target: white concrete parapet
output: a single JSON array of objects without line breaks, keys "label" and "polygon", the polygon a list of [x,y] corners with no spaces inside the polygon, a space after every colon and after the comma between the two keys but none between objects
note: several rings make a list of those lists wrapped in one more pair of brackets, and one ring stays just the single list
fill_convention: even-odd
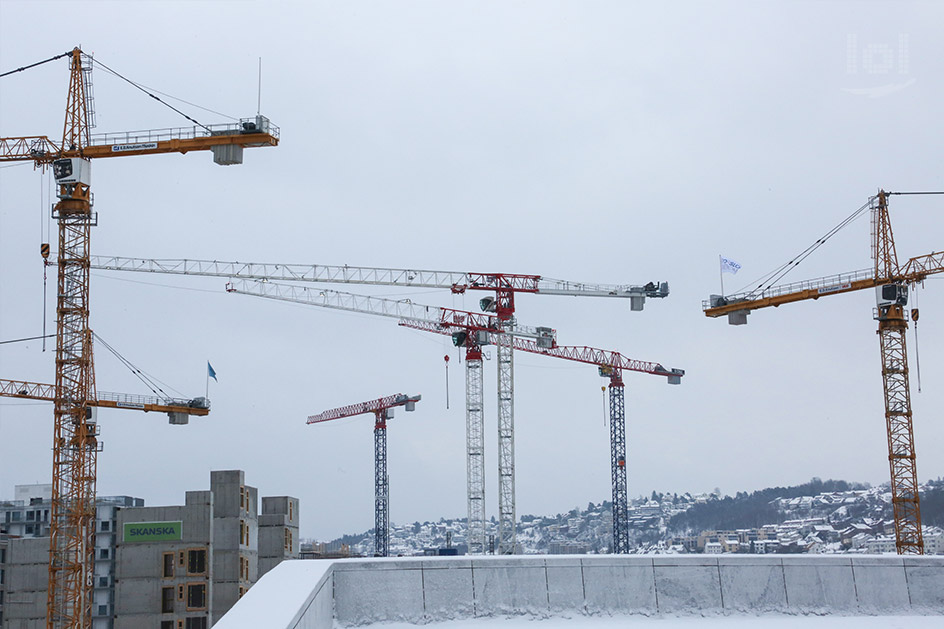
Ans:
[{"label": "white concrete parapet", "polygon": [[722,555],[580,556],[459,557],[285,561],[265,576],[215,625],[215,629],[240,629],[264,626],[281,629],[331,629],[332,625],[353,626],[392,621],[420,623],[472,617],[513,615],[552,616],[560,613],[662,615],[725,615],[771,613],[794,614],[891,615],[944,614],[944,557],[916,557],[845,555]]}]

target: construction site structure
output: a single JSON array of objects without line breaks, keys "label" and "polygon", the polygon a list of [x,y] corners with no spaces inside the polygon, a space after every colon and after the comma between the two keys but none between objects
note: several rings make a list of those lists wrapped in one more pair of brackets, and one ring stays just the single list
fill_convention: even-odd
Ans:
[{"label": "construction site structure", "polygon": [[[633,371],[666,377],[669,384],[679,384],[685,371],[678,369],[667,369],[657,363],[629,359],[618,353],[587,347],[557,346],[556,332],[550,328],[533,328],[516,324],[502,326],[493,315],[471,313],[380,298],[353,295],[334,291],[259,281],[237,280],[227,284],[227,290],[277,300],[398,318],[401,326],[452,336],[455,345],[466,349],[466,400],[468,524],[469,554],[485,553],[484,452],[482,365],[482,346],[503,342],[515,349],[595,365],[611,379],[611,460],[614,502],[624,505],[622,510],[614,503],[614,552],[628,552],[628,534],[626,508],[628,504],[625,462],[625,405],[621,371]],[[408,316],[397,316],[400,311]]]},{"label": "construction site structure", "polygon": [[[753,291],[725,296],[713,295],[702,306],[707,317],[727,316],[731,325],[743,325],[752,310],[872,288],[876,290],[877,305],[872,316],[877,321],[880,345],[892,499],[895,522],[897,553],[902,554],[923,554],[924,550],[913,430],[908,363],[905,334],[908,327],[907,307],[909,288],[923,282],[929,275],[944,272],[944,252],[937,252],[909,259],[904,265],[899,265],[888,209],[889,195],[918,193],[897,193],[881,190],[859,209],[871,211],[873,268],[869,269],[778,286],[761,286]],[[915,322],[919,315],[915,307],[910,313]]]},{"label": "construction site structure", "polygon": [[[642,311],[647,298],[664,298],[670,293],[667,282],[650,282],[644,285],[601,285],[553,279],[538,275],[449,271],[299,264],[229,262],[187,259],[148,259],[104,256],[91,259],[91,267],[98,270],[132,271],[252,279],[264,281],[289,281],[448,289],[455,295],[470,291],[486,291],[494,294],[480,300],[481,310],[494,313],[503,326],[514,326],[515,295],[519,293],[567,296],[629,298],[631,311]],[[516,527],[514,440],[514,347],[506,342],[507,336],[497,335],[495,339],[497,359],[499,513],[498,553],[513,554],[517,545]],[[473,508],[473,504],[484,503],[484,476],[475,468],[468,473],[470,513],[469,522],[481,520],[484,537],[484,509]],[[481,390],[481,370],[475,370],[481,359],[480,349],[473,338],[468,341],[467,353],[466,392]],[[481,407],[467,405],[468,444],[471,452],[484,430]],[[484,541],[480,546],[477,542],[470,545],[472,552],[484,552]]]},{"label": "construction site structure", "polygon": [[[542,346],[526,338],[512,337],[511,342],[515,350],[589,364],[597,366],[600,376],[609,378],[609,408],[613,533],[612,553],[625,554],[629,552],[628,508],[628,488],[626,466],[625,389],[622,377],[622,371],[630,371],[666,377],[668,384],[679,385],[685,370],[664,367],[660,364],[627,358],[616,352],[583,346]],[[439,326],[413,321],[401,321],[400,326],[441,334],[449,334]]]},{"label": "construction site structure", "polygon": [[280,130],[261,115],[230,125],[156,130],[114,134],[91,135],[94,118],[91,78],[92,60],[78,48],[50,59],[70,59],[70,78],[62,140],[59,144],[44,135],[0,138],[0,162],[29,161],[42,168],[51,165],[58,191],[52,214],[58,221],[56,371],[54,409],[52,496],[47,627],[85,628],[91,626],[94,544],[94,519],[98,455],[100,448],[96,426],[87,421],[89,400],[96,398],[89,321],[89,248],[91,228],[98,223],[91,190],[91,159],[210,150],[217,165],[241,164],[243,148],[278,145]]},{"label": "construction site structure", "polygon": [[377,399],[328,410],[308,417],[307,423],[312,424],[369,413],[375,414],[374,435],[374,457],[375,517],[374,529],[375,545],[375,557],[385,557],[389,556],[389,479],[387,471],[387,420],[392,419],[395,407],[403,407],[408,412],[414,411],[416,402],[420,401],[421,395],[410,396],[403,394],[396,394]]}]

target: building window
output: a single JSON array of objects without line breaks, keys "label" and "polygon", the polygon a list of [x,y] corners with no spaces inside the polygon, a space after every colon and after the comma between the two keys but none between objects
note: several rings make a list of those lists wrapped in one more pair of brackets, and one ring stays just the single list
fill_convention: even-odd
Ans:
[{"label": "building window", "polygon": [[164,621],[161,621],[160,629],[174,629],[174,621],[172,620],[168,620]]},{"label": "building window", "polygon": [[106,548],[103,548],[99,549],[99,559],[108,559],[109,557],[109,550],[111,549]]},{"label": "building window", "polygon": [[292,545],[292,538],[290,529],[284,529],[284,550],[291,553]]},{"label": "building window", "polygon": [[103,588],[107,588],[109,585],[109,577],[107,576],[102,576],[104,577],[99,577],[99,587]]},{"label": "building window", "polygon": [[106,605],[98,605],[98,616],[107,616],[108,614],[108,606]]},{"label": "building window", "polygon": [[178,560],[178,564],[181,568],[185,566],[185,552],[180,550]]},{"label": "building window", "polygon": [[291,500],[289,500],[289,518],[290,522],[294,522],[294,502]]},{"label": "building window", "polygon": [[206,549],[192,549],[188,551],[188,566],[187,570],[188,574],[202,574],[206,573]]},{"label": "building window", "polygon": [[162,573],[164,578],[172,578],[174,575],[174,552],[164,553],[162,557],[163,561],[163,569]]},{"label": "building window", "polygon": [[178,600],[183,600],[184,598],[184,586],[179,584],[178,589]]},{"label": "building window", "polygon": [[106,532],[110,531],[110,521],[106,520],[102,520],[104,521],[101,521],[100,530],[104,532]]},{"label": "building window", "polygon": [[174,587],[164,587],[162,590],[162,603],[161,607],[162,613],[174,613]]},{"label": "building window", "polygon": [[240,486],[240,507],[242,510],[246,510],[246,491],[244,486]]},{"label": "building window", "polygon": [[32,511],[28,511],[26,514],[26,520],[29,521],[34,521],[36,513],[36,512]]},{"label": "building window", "polygon": [[206,583],[200,583],[198,584],[191,584],[187,585],[187,610],[206,609]]},{"label": "building window", "polygon": [[190,617],[186,618],[186,622],[185,629],[207,629],[207,618],[204,616],[200,616],[198,617]]},{"label": "building window", "polygon": [[246,593],[247,589],[241,586],[239,586],[238,591],[238,598],[242,598],[242,596]]}]

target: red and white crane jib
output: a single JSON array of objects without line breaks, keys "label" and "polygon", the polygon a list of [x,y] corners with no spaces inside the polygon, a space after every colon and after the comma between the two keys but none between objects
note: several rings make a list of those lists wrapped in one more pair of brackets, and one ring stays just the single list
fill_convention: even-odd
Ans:
[{"label": "red and white crane jib", "polygon": [[[512,342],[515,350],[595,365],[600,368],[601,376],[608,377],[612,372],[623,371],[631,371],[666,377],[669,384],[680,384],[681,378],[685,373],[683,369],[667,368],[658,363],[627,358],[617,352],[582,346],[563,346],[542,344],[541,340],[515,337]],[[399,322],[399,326],[451,336],[451,331],[432,323],[404,319]]]},{"label": "red and white crane jib", "polygon": [[[318,414],[309,416],[306,424],[312,424],[369,413],[380,413],[399,406],[404,406],[406,411],[414,411],[415,403],[421,400],[421,395],[409,396],[401,393],[370,401],[358,403],[324,411]],[[386,419],[391,418],[387,415]]]},{"label": "red and white crane jib", "polygon": [[[247,294],[273,299],[348,311],[389,317],[432,324],[444,330],[456,329],[489,332],[496,332],[502,329],[499,318],[495,315],[417,304],[408,299],[396,300],[355,294],[312,287],[281,284],[276,282],[236,279],[226,284],[227,292]],[[510,328],[511,334],[538,339],[547,344],[553,343],[556,338],[556,331],[546,327],[534,328],[516,325]]]},{"label": "red and white crane jib", "polygon": [[400,286],[418,288],[442,288],[457,293],[475,290],[522,292],[550,295],[629,298],[633,310],[641,309],[644,298],[664,298],[670,293],[666,282],[651,282],[642,286],[593,284],[547,278],[539,275],[445,271],[332,265],[287,264],[217,261],[186,259],[149,259],[108,256],[91,256],[90,267],[97,270],[127,271],[265,280]]}]

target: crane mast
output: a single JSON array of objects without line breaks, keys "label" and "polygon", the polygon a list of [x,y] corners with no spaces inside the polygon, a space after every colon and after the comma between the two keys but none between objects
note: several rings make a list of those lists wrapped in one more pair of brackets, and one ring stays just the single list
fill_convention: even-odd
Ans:
[{"label": "crane mast", "polygon": [[[48,627],[85,627],[90,625],[94,551],[94,528],[98,443],[97,425],[88,421],[88,400],[94,397],[94,374],[91,355],[92,341],[89,325],[89,253],[90,231],[96,221],[92,209],[87,160],[81,157],[54,163],[59,200],[54,207],[54,215],[58,220],[58,252],[56,366],[53,443],[53,464],[47,621]],[[62,145],[71,148],[84,146],[88,137],[86,103],[81,51],[77,48],[72,52],[70,80]]]},{"label": "crane mast", "polygon": [[421,395],[410,396],[403,394],[397,394],[374,400],[329,410],[316,415],[309,416],[307,423],[312,424],[367,413],[375,414],[374,440],[375,532],[375,557],[389,557],[389,477],[387,471],[387,451],[386,422],[393,417],[393,409],[401,405],[407,411],[414,411],[416,402],[421,400]]},{"label": "crane mast", "polygon": [[898,554],[924,554],[913,428],[906,340],[908,288],[924,280],[930,275],[944,272],[944,253],[937,252],[909,259],[903,266],[899,265],[888,209],[888,197],[896,193],[879,190],[878,194],[870,198],[867,206],[871,213],[871,249],[873,264],[871,269],[779,286],[767,287],[746,293],[727,296],[714,295],[702,305],[706,316],[717,317],[727,315],[731,324],[740,325],[747,323],[747,316],[752,310],[872,288],[876,290],[877,307],[873,311],[880,346],[890,480],[896,533],[896,546]]}]

